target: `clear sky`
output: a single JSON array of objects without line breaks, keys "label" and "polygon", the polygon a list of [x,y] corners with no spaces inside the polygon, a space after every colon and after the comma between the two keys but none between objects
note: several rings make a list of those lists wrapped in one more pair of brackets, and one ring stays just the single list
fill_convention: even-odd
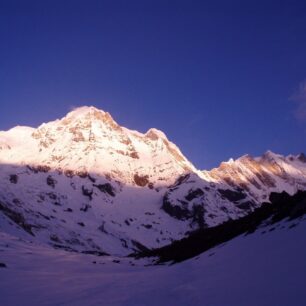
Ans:
[{"label": "clear sky", "polygon": [[282,154],[297,153],[306,150],[306,1],[268,1],[243,1],[143,0],[81,1],[75,0],[31,1],[0,0],[0,130],[6,130],[18,124],[34,126],[63,116],[75,106],[92,105],[109,112],[119,124],[143,132],[152,127],[163,130],[167,135],[197,167],[207,169],[218,165],[221,161],[239,157],[244,154],[259,155],[269,149]]}]

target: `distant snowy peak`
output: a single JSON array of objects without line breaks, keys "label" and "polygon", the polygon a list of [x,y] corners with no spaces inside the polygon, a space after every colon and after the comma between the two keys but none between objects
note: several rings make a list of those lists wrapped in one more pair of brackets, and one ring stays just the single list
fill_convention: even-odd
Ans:
[{"label": "distant snowy peak", "polygon": [[222,182],[229,186],[229,187],[240,188],[246,191],[251,197],[257,201],[263,201],[267,199],[271,191],[280,192],[285,190],[291,194],[299,190],[304,190],[306,186],[306,159],[303,153],[296,156],[290,155],[287,157],[268,151],[259,157],[253,157],[249,155],[245,155],[234,161],[221,163],[220,167],[210,170],[212,171],[204,171],[205,175],[211,180],[215,182]]},{"label": "distant snowy peak", "polygon": [[170,142],[164,133],[154,128],[148,130],[145,134],[130,130],[119,125],[110,114],[91,106],[84,106],[73,110],[61,119],[40,125],[37,129],[26,128],[20,129],[15,128],[7,132],[0,132],[0,159],[1,163],[19,164],[46,165],[53,169],[57,169],[89,172],[107,176],[128,184],[139,185],[134,176],[141,177],[142,181],[141,185],[146,185],[163,186],[173,183],[177,177],[186,172],[192,172],[196,171],[193,165],[189,162],[176,145]]},{"label": "distant snowy peak", "polygon": [[[300,178],[304,181],[306,173],[305,174],[306,160],[305,155],[302,153],[296,156],[290,155],[287,157],[268,151],[259,157],[253,157],[249,155],[245,155],[235,160],[231,160],[227,162],[222,162],[218,168],[215,168],[209,171],[204,171],[202,172],[214,181],[227,181],[230,185],[232,180],[236,183],[240,180],[246,180],[251,177],[260,184],[273,184],[268,182],[268,176],[273,175],[281,179],[288,179],[291,177]],[[267,180],[264,180],[266,176]]]}]

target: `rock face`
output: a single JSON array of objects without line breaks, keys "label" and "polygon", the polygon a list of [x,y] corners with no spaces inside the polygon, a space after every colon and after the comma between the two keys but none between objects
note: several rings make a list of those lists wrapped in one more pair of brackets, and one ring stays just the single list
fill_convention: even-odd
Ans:
[{"label": "rock face", "polygon": [[78,251],[124,255],[142,249],[161,247],[173,241],[184,237],[194,230],[213,227],[231,219],[238,219],[251,213],[264,202],[268,202],[271,192],[279,193],[285,191],[291,195],[306,188],[306,159],[304,154],[286,157],[269,152],[260,157],[243,156],[237,160],[221,163],[220,167],[207,171],[198,170],[186,159],[177,146],[169,141],[163,132],[153,129],[143,134],[138,132],[129,130],[117,124],[110,114],[92,107],[81,107],[69,113],[62,119],[43,124],[37,128],[17,127],[5,132],[0,132],[0,230],[65,249]]}]

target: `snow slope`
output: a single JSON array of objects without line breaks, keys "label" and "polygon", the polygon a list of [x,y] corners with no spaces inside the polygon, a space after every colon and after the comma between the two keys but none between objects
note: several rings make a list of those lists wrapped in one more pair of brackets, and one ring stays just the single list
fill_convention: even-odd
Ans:
[{"label": "snow slope", "polygon": [[1,304],[8,306],[30,305],[34,306],[59,305],[82,305],[95,306],[99,305],[136,306],[174,305],[179,306],[197,305],[224,306],[269,306],[273,305],[284,306],[300,306],[305,305],[306,294],[305,290],[306,272],[305,258],[306,254],[305,232],[306,228],[305,216],[298,221],[286,222],[260,229],[251,235],[241,236],[185,262],[170,266],[143,266],[146,262],[127,258],[103,257],[66,252],[43,245],[32,244],[4,233],[0,237],[0,262],[5,263],[7,268],[0,268],[0,288]]}]

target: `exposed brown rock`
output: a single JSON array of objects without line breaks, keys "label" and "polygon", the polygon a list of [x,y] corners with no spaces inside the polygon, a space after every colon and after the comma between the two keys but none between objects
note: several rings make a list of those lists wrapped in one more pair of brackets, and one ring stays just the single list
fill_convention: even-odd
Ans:
[{"label": "exposed brown rock", "polygon": [[146,186],[149,182],[148,177],[148,175],[141,176],[137,174],[134,175],[134,180],[135,184],[142,187]]}]

